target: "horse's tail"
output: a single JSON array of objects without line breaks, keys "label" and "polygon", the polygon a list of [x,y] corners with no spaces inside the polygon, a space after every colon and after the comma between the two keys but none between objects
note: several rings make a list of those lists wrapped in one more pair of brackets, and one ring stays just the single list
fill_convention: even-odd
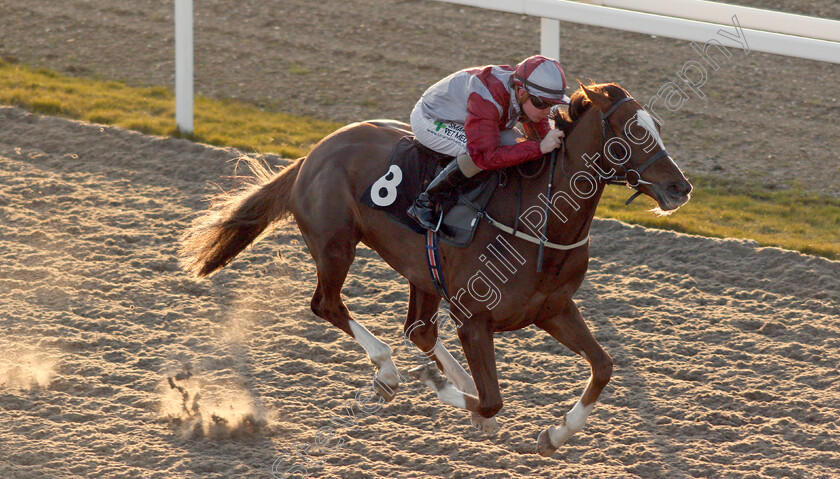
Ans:
[{"label": "horse's tail", "polygon": [[195,219],[181,237],[181,247],[179,253],[182,267],[197,278],[209,276],[225,266],[242,251],[272,231],[277,224],[291,215],[293,202],[292,191],[304,158],[299,158],[279,173],[273,174],[258,160],[248,157],[247,161],[253,175],[242,188],[231,193],[223,193],[214,198],[210,208]]}]

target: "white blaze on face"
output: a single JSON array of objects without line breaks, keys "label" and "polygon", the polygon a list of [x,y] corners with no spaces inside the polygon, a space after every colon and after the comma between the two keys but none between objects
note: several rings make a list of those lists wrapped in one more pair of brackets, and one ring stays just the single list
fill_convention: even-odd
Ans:
[{"label": "white blaze on face", "polygon": [[657,143],[660,148],[664,149],[664,145],[662,140],[656,127],[655,121],[649,113],[643,109],[639,109],[636,113],[636,123],[646,130]]}]

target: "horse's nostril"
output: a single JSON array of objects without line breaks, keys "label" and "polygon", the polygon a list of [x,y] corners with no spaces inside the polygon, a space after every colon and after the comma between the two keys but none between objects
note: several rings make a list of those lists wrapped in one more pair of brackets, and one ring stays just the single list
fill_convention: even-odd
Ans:
[{"label": "horse's nostril", "polygon": [[686,181],[679,181],[669,184],[666,188],[667,192],[672,195],[677,196],[685,196],[689,194],[692,190],[691,184]]}]

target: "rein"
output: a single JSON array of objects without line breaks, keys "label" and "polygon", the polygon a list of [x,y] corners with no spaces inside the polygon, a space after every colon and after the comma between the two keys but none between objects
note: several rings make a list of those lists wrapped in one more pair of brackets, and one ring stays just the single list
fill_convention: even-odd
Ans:
[{"label": "rein", "polygon": [[[543,226],[543,231],[540,238],[533,236],[501,223],[490,216],[486,211],[482,211],[473,205],[479,217],[485,220],[498,229],[519,238],[540,246],[538,257],[537,272],[541,271],[544,248],[559,250],[571,250],[587,244],[590,239],[589,233],[582,239],[572,244],[562,245],[546,241],[548,207],[546,203],[546,222]],[[662,149],[647,160],[640,168],[628,168],[622,163],[622,175],[616,173],[608,177],[598,176],[604,184],[621,185],[637,190],[624,204],[628,205],[642,193],[638,188],[642,185],[651,185],[652,183],[642,179],[640,175],[657,161],[669,155],[666,150]],[[635,100],[631,97],[625,97],[613,104],[606,113],[601,112],[602,135],[602,149],[609,140],[617,137],[608,120],[611,115],[623,104]],[[557,154],[557,150],[553,150],[551,156],[547,198],[551,198],[551,190],[553,186],[553,177]],[[565,170],[565,139],[561,146],[560,167],[564,177],[571,178]],[[542,172],[544,165],[542,165],[538,174]],[[518,227],[518,216],[516,224]]]},{"label": "rein", "polygon": [[[543,225],[543,230],[541,234],[536,271],[541,273],[542,269],[543,257],[545,242],[545,238],[547,238],[549,207],[548,201],[551,201],[552,195],[553,179],[557,155],[557,151],[555,148],[551,153],[551,157],[546,198],[550,198],[545,203],[544,213],[545,221]],[[565,155],[565,140],[561,144],[561,162]]]},{"label": "rein", "polygon": [[[572,244],[564,245],[546,241],[548,218],[548,204],[545,205],[546,222],[543,226],[543,231],[540,238],[528,234],[518,230],[516,227],[512,228],[494,219],[485,211],[478,208],[470,202],[468,202],[476,211],[479,217],[485,220],[493,226],[502,231],[524,240],[540,246],[537,265],[537,272],[541,272],[544,248],[548,248],[558,250],[571,250],[587,244],[590,239],[589,233],[581,240]],[[548,181],[548,193],[547,198],[551,198],[551,192],[553,184],[553,176],[557,155],[557,150],[553,150],[551,156],[549,180]],[[561,145],[561,168],[565,155],[565,140]],[[521,203],[521,188],[518,196]],[[518,211],[515,226],[518,226]]]}]

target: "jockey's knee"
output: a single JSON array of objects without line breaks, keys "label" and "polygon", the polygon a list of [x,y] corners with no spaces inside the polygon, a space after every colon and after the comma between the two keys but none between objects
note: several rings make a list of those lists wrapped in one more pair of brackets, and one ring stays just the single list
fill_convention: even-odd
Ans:
[{"label": "jockey's knee", "polygon": [[462,153],[456,157],[457,165],[458,163],[459,168],[466,178],[470,178],[483,171],[482,169],[475,164],[471,157],[468,153]]}]

